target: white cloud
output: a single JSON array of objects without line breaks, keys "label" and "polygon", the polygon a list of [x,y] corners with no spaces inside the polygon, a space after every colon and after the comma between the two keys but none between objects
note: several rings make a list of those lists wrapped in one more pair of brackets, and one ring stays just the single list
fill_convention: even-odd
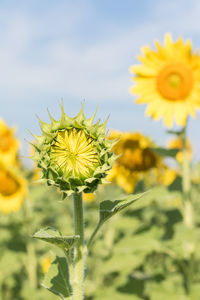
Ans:
[{"label": "white cloud", "polygon": [[[92,12],[90,7],[83,8],[78,10],[73,7],[58,7],[52,11],[47,11],[45,15],[33,16],[23,12],[22,13],[6,12],[0,13],[3,18],[3,29],[1,30],[0,49],[0,63],[2,72],[0,74],[0,90],[2,95],[7,95],[7,97],[14,97],[18,100],[21,95],[36,91],[46,91],[75,97],[105,101],[110,100],[123,101],[129,97],[130,76],[128,72],[128,68],[135,59],[136,53],[138,53],[140,46],[153,40],[155,36],[160,37],[168,28],[174,30],[181,29],[188,33],[196,29],[199,18],[200,5],[197,1],[193,1],[193,5],[188,12],[186,1],[180,8],[180,1],[170,1],[162,5],[157,3],[155,12],[152,12],[157,18],[138,25],[133,28],[127,28],[120,29],[120,26],[114,30],[112,36],[94,43],[91,40],[87,47],[80,47],[75,41],[78,37],[77,28],[81,28],[81,24]],[[174,18],[169,22],[170,12],[174,12]],[[191,23],[185,22],[185,18],[192,20]],[[180,14],[180,18],[176,17]]]}]

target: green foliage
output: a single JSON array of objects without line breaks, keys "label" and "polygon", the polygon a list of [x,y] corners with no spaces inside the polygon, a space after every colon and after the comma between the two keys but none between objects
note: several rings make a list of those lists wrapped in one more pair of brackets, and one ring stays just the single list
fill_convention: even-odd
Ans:
[{"label": "green foliage", "polygon": [[[143,194],[145,186],[140,184],[135,188],[143,197],[138,201],[140,194],[127,196],[121,189],[112,184],[98,187],[95,201],[91,203],[85,203],[85,213],[86,239],[89,239],[99,219],[98,205],[100,208],[100,215],[104,223],[87,259],[85,300],[108,300],[112,297],[125,300],[158,300],[162,299],[199,300],[200,287],[200,221],[199,217],[200,211],[200,203],[199,199],[200,185],[197,181],[192,183],[191,196],[193,208],[194,225],[191,229],[184,224],[180,176],[167,188],[162,186],[152,187],[148,193]],[[26,205],[19,213],[1,217],[0,228],[1,232],[0,241],[0,282],[2,294],[0,300],[53,300],[59,297],[63,299],[70,299],[71,288],[69,278],[61,276],[63,271],[68,274],[68,267],[66,259],[62,257],[63,249],[70,249],[76,241],[76,237],[66,235],[73,233],[72,205],[71,201],[61,201],[61,195],[54,188],[48,188],[43,185],[31,185],[29,202],[32,207],[32,213],[27,213]],[[52,248],[57,255],[45,276],[42,271],[41,259],[49,254],[52,242],[60,246]],[[32,286],[31,282],[30,271],[34,264],[34,256],[36,261],[36,287]],[[194,174],[198,179],[200,169],[196,166]],[[47,229],[38,231],[41,226],[52,226]],[[34,246],[35,254],[30,251],[30,243]],[[32,239],[31,235],[37,231],[37,239]],[[51,291],[54,291],[50,293],[42,287],[41,283]],[[61,282],[62,294],[58,286],[58,282]],[[133,204],[122,210],[126,205]],[[43,243],[44,239],[49,243]],[[52,227],[59,230],[52,230]],[[121,210],[118,215],[117,210]]]},{"label": "green foliage", "polygon": [[100,218],[99,222],[102,223],[103,223],[114,215],[130,205],[134,202],[140,199],[145,194],[139,194],[137,195],[131,195],[123,197],[122,199],[113,201],[109,200],[102,201],[100,204],[99,210],[100,212]]},{"label": "green foliage", "polygon": [[157,154],[162,157],[171,157],[175,158],[177,153],[181,150],[179,149],[170,149],[158,147],[159,148],[151,148],[151,150],[152,150]]},{"label": "green foliage", "polygon": [[[68,300],[71,299],[72,291],[69,278],[69,271],[67,262],[65,257],[59,257],[57,256],[53,262],[51,264],[42,284],[44,287],[60,297],[60,298],[64,300]],[[68,273],[68,278],[67,276]]]},{"label": "green foliage", "polygon": [[33,235],[34,238],[45,241],[51,244],[53,244],[62,249],[66,251],[68,251],[72,248],[79,238],[79,236],[62,236],[62,234],[58,231],[53,228],[49,227],[48,227],[41,229]]}]

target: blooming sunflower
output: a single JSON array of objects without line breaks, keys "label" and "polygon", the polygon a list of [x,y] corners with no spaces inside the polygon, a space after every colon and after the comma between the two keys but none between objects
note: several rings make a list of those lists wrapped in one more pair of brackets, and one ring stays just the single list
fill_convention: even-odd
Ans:
[{"label": "blooming sunflower", "polygon": [[5,163],[1,162],[0,163],[0,211],[4,213],[9,213],[13,212],[18,211],[22,204],[27,191],[27,183],[25,179],[19,175],[17,171],[12,168],[5,165]]},{"label": "blooming sunflower", "polygon": [[119,155],[112,168],[108,173],[107,177],[108,181],[115,182],[121,187],[128,193],[133,192],[135,186],[138,181],[144,178],[144,175],[148,173],[151,170],[159,167],[162,163],[160,157],[150,148],[154,147],[154,143],[150,139],[139,133],[125,132],[125,133],[117,131],[111,131],[109,137],[111,140],[114,139],[119,138],[119,141],[113,146],[112,151],[117,155]]},{"label": "blooming sunflower", "polygon": [[136,103],[147,103],[148,105],[146,112],[147,115],[152,117],[155,120],[159,120],[162,116],[165,125],[171,127],[174,119],[178,125],[185,126],[188,115],[196,116],[195,109],[200,109],[200,57],[198,53],[199,52],[193,53],[190,40],[185,42],[180,38],[175,42],[173,42],[170,34],[166,34],[165,39],[164,46],[161,46],[157,40],[155,44],[157,46],[155,51],[151,50],[147,45],[142,48],[143,56],[139,56],[138,58],[142,63],[142,65],[135,65],[130,68],[130,72],[136,76],[133,79],[136,84],[131,89],[131,93],[139,95],[139,97],[136,101]]},{"label": "blooming sunflower", "polygon": [[8,128],[5,122],[1,119],[0,120],[0,159],[9,164],[16,164],[17,155],[18,147],[19,149],[19,144],[18,140],[14,137],[15,130],[12,128]]},{"label": "blooming sunflower", "polygon": [[[178,137],[174,139],[173,139],[169,142],[168,147],[171,149],[180,149],[176,155],[176,158],[179,163],[182,163],[183,161],[183,156],[182,147],[183,149],[182,140]],[[192,148],[191,144],[189,140],[186,141],[187,154],[188,160],[192,161]]]},{"label": "blooming sunflower", "polygon": [[115,157],[111,151],[110,151],[113,145],[113,141],[107,139],[105,132],[106,121],[101,125],[99,120],[97,123],[93,124],[95,115],[87,120],[85,117],[83,111],[83,106],[77,116],[73,118],[68,117],[64,112],[63,106],[61,106],[62,113],[59,121],[54,120],[50,114],[51,124],[48,124],[40,121],[42,136],[35,136],[36,141],[33,145],[35,149],[35,153],[33,157],[38,167],[42,169],[43,177],[49,185],[53,185],[59,188],[64,197],[72,195],[74,193],[79,193],[83,191],[89,193],[94,191],[99,183],[103,183],[105,181],[106,171],[110,169]]}]

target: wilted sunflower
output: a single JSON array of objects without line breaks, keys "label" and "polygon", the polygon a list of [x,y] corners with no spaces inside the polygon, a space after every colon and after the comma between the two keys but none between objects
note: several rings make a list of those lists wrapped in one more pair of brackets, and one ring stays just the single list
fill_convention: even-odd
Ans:
[{"label": "wilted sunflower", "polygon": [[[183,149],[182,141],[179,137],[173,139],[169,142],[168,147],[171,149],[180,149],[180,151],[176,154],[176,158],[179,163],[182,163],[183,161],[183,156],[182,147]],[[188,160],[191,160],[192,158],[192,148],[191,144],[189,140],[187,140],[186,144],[187,152],[187,156]]]},{"label": "wilted sunflower", "polygon": [[147,172],[160,166],[162,162],[158,155],[150,148],[154,147],[154,143],[150,139],[139,133],[133,133],[129,132],[125,133],[117,131],[111,131],[109,137],[111,140],[114,139],[119,138],[119,141],[113,146],[112,150],[115,154],[119,156],[115,162],[112,169],[108,173],[107,179],[110,181],[115,182],[121,187],[128,193],[133,192],[135,185],[139,180],[144,178],[144,176]]},{"label": "wilted sunflower", "polygon": [[13,212],[18,211],[22,204],[27,191],[27,183],[25,179],[19,175],[17,170],[15,171],[12,166],[12,168],[7,166],[2,162],[0,162],[0,211],[4,213],[9,213]]},{"label": "wilted sunflower", "polygon": [[42,136],[35,136],[36,140],[34,144],[35,152],[33,159],[37,162],[38,167],[42,169],[43,177],[49,185],[53,185],[59,188],[63,193],[63,196],[70,195],[74,193],[84,192],[89,193],[94,191],[99,183],[103,183],[106,176],[106,171],[110,169],[115,157],[111,151],[110,151],[113,145],[113,141],[108,140],[105,134],[106,121],[102,125],[99,121],[93,125],[95,115],[87,120],[85,117],[83,111],[83,106],[77,116],[73,118],[68,117],[64,112],[63,106],[61,106],[62,113],[59,121],[54,120],[50,115],[51,125],[40,121]]},{"label": "wilted sunflower", "polygon": [[198,52],[194,53],[192,51],[192,46],[190,41],[185,42],[180,38],[175,42],[173,42],[170,34],[166,34],[164,46],[161,46],[158,41],[155,42],[156,48],[155,52],[147,46],[142,47],[143,56],[138,56],[138,58],[142,63],[142,65],[135,65],[130,68],[130,72],[136,76],[133,79],[136,84],[131,89],[131,93],[139,95],[139,97],[136,101],[136,103],[147,103],[148,105],[146,112],[147,115],[152,117],[155,120],[159,120],[162,116],[165,125],[170,127],[173,123],[173,119],[175,119],[176,123],[181,126],[185,126],[188,115],[196,116],[195,109],[200,109],[200,57]]},{"label": "wilted sunflower", "polygon": [[1,119],[0,120],[0,159],[9,164],[16,164],[17,152],[19,147],[19,143],[17,139],[14,136],[15,130],[12,128],[7,127],[6,123]]}]

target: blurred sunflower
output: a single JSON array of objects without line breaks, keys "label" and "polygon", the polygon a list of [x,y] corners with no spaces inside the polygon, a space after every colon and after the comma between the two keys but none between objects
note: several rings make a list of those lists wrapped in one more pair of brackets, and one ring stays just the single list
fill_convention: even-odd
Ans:
[{"label": "blurred sunflower", "polygon": [[47,273],[52,261],[52,258],[49,254],[44,256],[41,258],[40,264],[42,268],[43,273],[45,274]]},{"label": "blurred sunflower", "polygon": [[148,173],[151,169],[161,167],[162,162],[158,155],[151,149],[154,145],[150,139],[139,133],[124,133],[116,131],[111,131],[108,139],[114,139],[119,138],[119,141],[113,146],[112,151],[117,155],[119,155],[112,168],[108,173],[107,180],[110,181],[115,182],[121,187],[128,193],[133,192],[135,186],[138,181],[144,178],[144,175]]},{"label": "blurred sunflower", "polygon": [[[182,140],[180,138],[176,138],[174,139],[173,139],[169,142],[168,147],[171,149],[180,149],[180,150],[176,155],[176,160],[180,163],[184,162],[183,161],[183,156],[182,147],[183,149]],[[186,144],[187,150],[187,152],[188,160],[190,160],[191,162],[192,158],[192,148],[191,144],[189,140],[187,140]]]},{"label": "blurred sunflower", "polygon": [[83,193],[83,201],[86,203],[90,203],[94,201],[95,200],[95,196],[94,193]]},{"label": "blurred sunflower", "polygon": [[17,171],[13,170],[13,166],[12,168],[5,165],[4,163],[0,162],[0,211],[7,214],[13,212],[18,211],[22,204],[27,191],[27,183],[25,179],[19,175]]},{"label": "blurred sunflower", "polygon": [[165,166],[163,166],[156,171],[158,172],[157,177],[158,183],[165,186],[169,186],[175,179],[177,175],[177,171],[168,167],[164,165]]},{"label": "blurred sunflower", "polygon": [[135,65],[130,68],[130,72],[136,76],[133,79],[136,84],[131,89],[131,93],[139,95],[139,97],[136,101],[136,103],[147,103],[148,105],[146,112],[147,115],[152,117],[155,120],[159,120],[162,116],[165,125],[171,127],[174,119],[178,125],[185,126],[188,115],[196,116],[195,109],[200,109],[200,57],[198,52],[194,53],[192,51],[191,41],[184,42],[180,37],[176,42],[173,42],[170,34],[165,34],[165,41],[163,47],[157,40],[155,44],[157,49],[154,51],[147,46],[142,47],[143,56],[138,56],[138,58],[142,63],[142,65]]},{"label": "blurred sunflower", "polygon": [[118,186],[125,190],[126,193],[132,193],[134,189],[136,184],[140,179],[140,178],[137,173],[134,172],[116,162],[113,166],[111,170],[109,171],[108,172],[107,180],[111,182],[115,182]]},{"label": "blurred sunflower", "polygon": [[14,137],[15,130],[12,128],[8,128],[5,122],[1,119],[0,120],[0,159],[9,164],[16,164],[17,155],[18,147],[19,149],[19,144],[18,140]]}]

